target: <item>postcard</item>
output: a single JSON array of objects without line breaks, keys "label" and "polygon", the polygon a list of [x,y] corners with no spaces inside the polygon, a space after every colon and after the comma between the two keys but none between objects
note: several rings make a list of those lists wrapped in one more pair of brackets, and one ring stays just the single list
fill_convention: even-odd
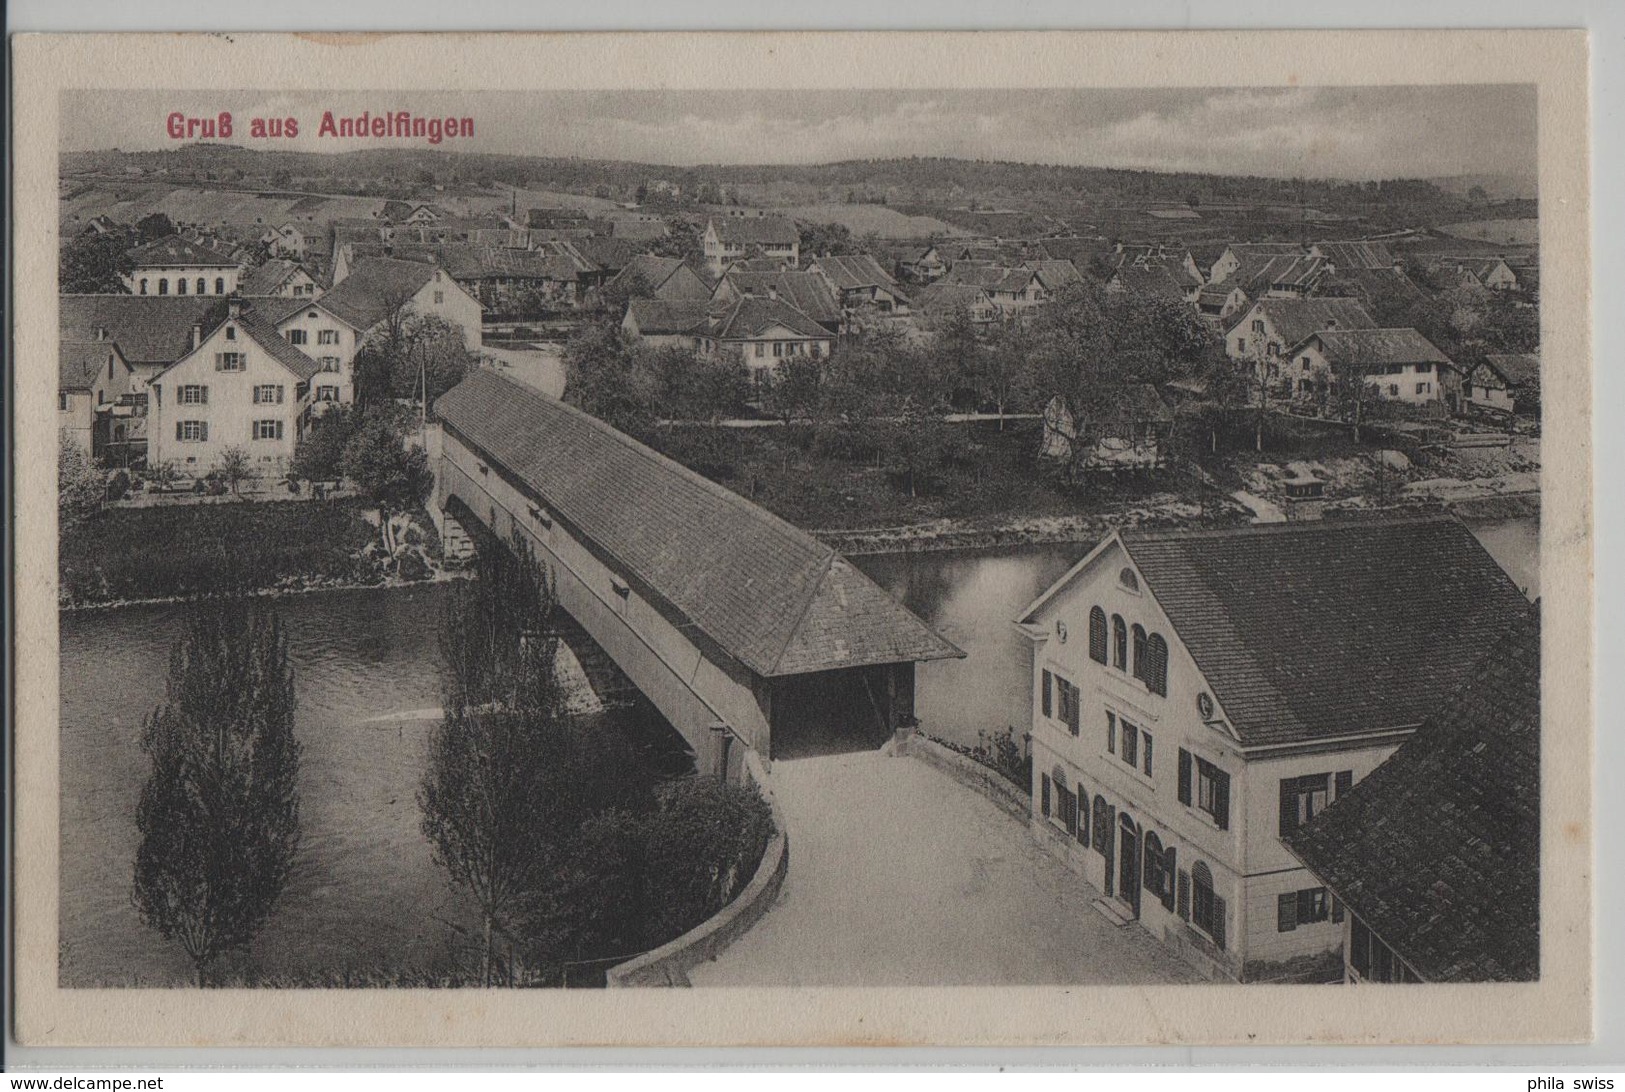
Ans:
[{"label": "postcard", "polygon": [[566,1046],[1510,1043],[1591,1037],[1591,507],[1587,40],[1581,31],[1366,32],[24,36],[16,40],[17,912],[18,1038],[46,1045]]}]

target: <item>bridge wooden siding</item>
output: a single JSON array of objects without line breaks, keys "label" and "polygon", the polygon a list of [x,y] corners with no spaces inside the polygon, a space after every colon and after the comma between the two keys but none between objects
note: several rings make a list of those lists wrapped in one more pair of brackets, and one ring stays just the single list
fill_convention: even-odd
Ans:
[{"label": "bridge wooden siding", "polygon": [[[595,541],[539,485],[535,468],[517,470],[484,445],[507,444],[513,430],[530,435],[550,427],[615,444],[605,457],[638,457],[640,471],[654,466],[659,488],[680,493],[703,489],[695,476],[586,415],[490,372],[477,372],[441,401],[442,426],[429,434],[436,515],[472,517],[503,539],[516,531],[553,572],[560,604],[682,735],[700,771],[736,777],[740,768],[735,739],[767,760],[775,756],[774,728],[795,733],[850,730],[872,741],[913,711],[914,660],[963,655],[831,551],[746,501],[705,482],[703,504],[722,505],[735,533],[748,538],[758,523],[771,532],[762,541],[807,556],[811,583],[798,617],[778,625],[789,636],[775,666],[748,665],[736,654],[618,558],[613,544]],[[599,467],[553,468],[573,488]],[[666,564],[683,564],[680,540],[660,548]],[[522,438],[511,453],[517,463],[536,455]],[[762,589],[760,610],[781,609],[770,589]],[[501,428],[491,426],[492,414],[506,418]],[[597,485],[615,489],[613,475]],[[845,725],[842,718],[863,720],[862,725]]]}]

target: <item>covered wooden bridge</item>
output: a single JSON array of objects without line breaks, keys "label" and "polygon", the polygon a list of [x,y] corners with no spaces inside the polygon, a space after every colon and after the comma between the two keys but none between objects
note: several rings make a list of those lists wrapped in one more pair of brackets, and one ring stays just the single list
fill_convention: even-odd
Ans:
[{"label": "covered wooden bridge", "polygon": [[473,518],[502,539],[517,530],[555,574],[559,602],[685,738],[702,772],[734,774],[741,758],[735,740],[767,759],[815,751],[878,746],[914,710],[914,663],[964,655],[832,549],[760,507],[650,449],[588,414],[483,368],[437,400],[440,429],[429,438],[437,511],[453,520]]}]

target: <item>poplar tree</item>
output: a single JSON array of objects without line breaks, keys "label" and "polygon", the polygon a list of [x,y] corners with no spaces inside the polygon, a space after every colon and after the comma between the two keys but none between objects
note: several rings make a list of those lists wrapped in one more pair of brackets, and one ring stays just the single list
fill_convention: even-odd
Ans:
[{"label": "poplar tree", "polygon": [[144,922],[183,947],[194,966],[197,985],[204,985],[207,966],[224,953],[246,947],[270,918],[288,880],[300,840],[298,777],[301,747],[294,735],[295,694],[285,632],[275,613],[241,600],[209,602],[195,606],[171,655],[166,700],[145,722],[142,744],[153,766],[138,803],[137,822],[141,837],[134,864],[133,901]]}]

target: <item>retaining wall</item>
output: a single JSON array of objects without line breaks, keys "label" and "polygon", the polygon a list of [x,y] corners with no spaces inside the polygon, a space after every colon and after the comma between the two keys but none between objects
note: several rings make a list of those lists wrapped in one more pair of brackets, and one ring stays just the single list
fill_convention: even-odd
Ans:
[{"label": "retaining wall", "polygon": [[897,753],[917,758],[936,768],[985,797],[1006,812],[1025,823],[1031,820],[1032,806],[1031,797],[994,770],[921,734],[911,732],[900,737],[897,744]]}]

